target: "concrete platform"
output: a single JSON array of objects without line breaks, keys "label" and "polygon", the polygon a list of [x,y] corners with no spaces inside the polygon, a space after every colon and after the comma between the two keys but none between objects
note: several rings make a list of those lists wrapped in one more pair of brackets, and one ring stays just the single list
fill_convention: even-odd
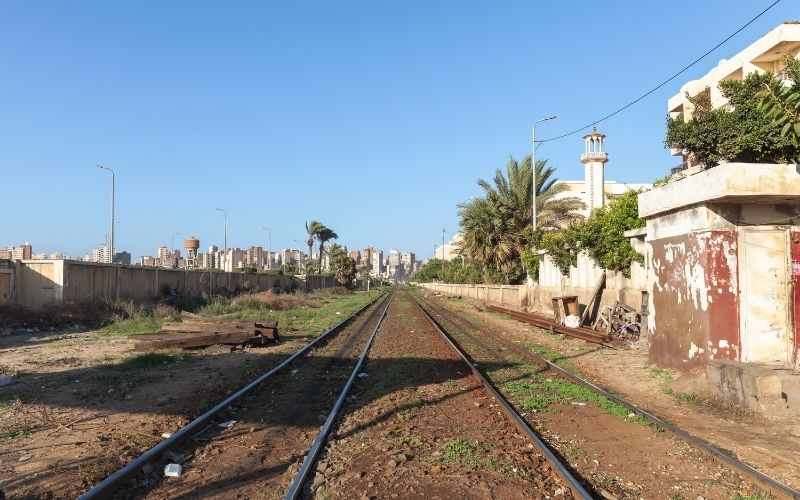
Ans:
[{"label": "concrete platform", "polygon": [[715,360],[708,363],[706,370],[709,391],[747,408],[762,413],[767,416],[783,417],[792,414],[800,415],[800,376],[791,374],[791,370],[760,365],[748,364],[725,360]]}]

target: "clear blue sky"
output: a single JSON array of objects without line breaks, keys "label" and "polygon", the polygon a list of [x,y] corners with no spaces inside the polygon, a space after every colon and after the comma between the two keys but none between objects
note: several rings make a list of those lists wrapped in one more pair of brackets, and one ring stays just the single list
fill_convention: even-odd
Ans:
[{"label": "clear blue sky", "polygon": [[[429,257],[445,222],[457,225],[456,204],[478,194],[475,179],[489,176],[509,158],[529,154],[531,121],[552,113],[559,118],[538,128],[541,138],[576,128],[626,103],[699,56],[768,5],[771,0],[490,2],[19,2],[0,4],[0,165],[3,215],[0,219],[0,247],[30,241],[36,251],[66,251],[79,257],[104,240],[109,226],[109,175],[94,166],[102,163],[117,170],[117,247],[139,256],[169,243],[172,232],[197,235],[203,248],[212,242],[222,246],[223,220],[216,207],[229,209],[229,246],[266,245],[265,225],[272,228],[273,248],[304,245],[304,221],[317,218],[336,230],[346,246],[407,249]],[[634,107],[597,127],[607,135],[607,180],[647,182],[663,176],[676,162],[663,147],[667,98],[676,93],[682,83],[705,74],[719,59],[731,56],[782,21],[797,17],[796,1],[786,0],[683,76]],[[559,179],[582,178],[580,135],[542,146],[536,154],[557,166]]]}]

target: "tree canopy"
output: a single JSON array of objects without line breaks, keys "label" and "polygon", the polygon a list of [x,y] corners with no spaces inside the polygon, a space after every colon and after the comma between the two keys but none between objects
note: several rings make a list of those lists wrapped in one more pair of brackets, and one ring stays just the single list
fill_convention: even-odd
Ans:
[{"label": "tree canopy", "polygon": [[[526,230],[532,226],[533,206],[532,186],[533,182],[531,156],[526,156],[521,163],[510,157],[504,170],[497,169],[492,181],[481,179],[477,182],[484,192],[483,196],[475,198],[458,206],[462,236],[460,251],[469,261],[477,263],[486,279],[494,271],[500,271],[506,283],[517,282],[523,278],[522,255],[532,243]],[[581,218],[579,211],[585,207],[579,198],[567,195],[568,185],[558,184],[554,176],[555,168],[541,160],[536,162],[536,192],[537,226],[546,231],[558,230]]]},{"label": "tree canopy", "polygon": [[[782,88],[782,83],[770,73],[751,73],[742,80],[728,80],[720,82],[718,86],[723,96],[728,99],[728,106],[712,108],[709,88],[688,99],[694,107],[692,117],[686,122],[682,116],[667,119],[666,147],[686,150],[691,164],[700,164],[708,168],[724,162],[777,163],[790,162],[799,157],[800,149],[791,136],[776,125],[774,119],[783,120],[780,107],[774,103],[771,114],[767,112],[763,99],[766,90]],[[795,129],[790,126],[786,131]],[[775,102],[779,102],[780,93]]]}]

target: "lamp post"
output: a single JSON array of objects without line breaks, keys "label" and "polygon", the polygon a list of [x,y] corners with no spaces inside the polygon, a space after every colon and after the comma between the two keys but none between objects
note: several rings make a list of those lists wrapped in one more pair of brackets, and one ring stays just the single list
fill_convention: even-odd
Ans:
[{"label": "lamp post", "polygon": [[223,270],[227,270],[225,265],[228,257],[227,252],[227,210],[220,208],[215,208],[215,210],[223,212],[224,216],[224,242],[223,259],[222,266]]},{"label": "lamp post", "polygon": [[557,115],[553,115],[535,121],[532,127],[532,153],[531,157],[532,179],[532,228],[535,233],[537,226],[537,214],[536,201],[537,189],[536,166],[535,156],[536,148],[536,127],[539,123],[555,119]]},{"label": "lamp post", "polygon": [[445,243],[445,238],[446,228],[449,223],[446,222],[443,226],[442,229],[442,261],[441,265],[442,273],[444,273],[445,251],[444,247]]},{"label": "lamp post", "polygon": [[174,236],[181,234],[178,232],[174,232],[176,233],[172,233],[171,238],[171,250],[174,255]]},{"label": "lamp post", "polygon": [[112,177],[111,196],[111,224],[110,251],[110,263],[113,263],[114,255],[114,250],[115,218],[115,174],[114,170],[108,167],[100,165],[95,165],[99,168],[111,172]]},{"label": "lamp post", "polygon": [[271,229],[267,227],[262,226],[262,229],[266,230],[268,232],[269,238],[269,243],[268,264],[268,269],[272,270],[271,269],[272,252],[271,247],[272,249],[271,242]]},{"label": "lamp post", "polygon": [[226,253],[227,249],[227,209],[217,208],[215,210],[223,212],[224,216],[224,250]]}]

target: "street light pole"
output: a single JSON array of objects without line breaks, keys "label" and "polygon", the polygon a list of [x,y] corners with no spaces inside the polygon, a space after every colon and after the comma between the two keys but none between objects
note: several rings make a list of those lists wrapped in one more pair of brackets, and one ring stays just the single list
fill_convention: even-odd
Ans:
[{"label": "street light pole", "polygon": [[[215,209],[224,213],[224,242],[223,259],[227,262],[227,209],[217,208]],[[223,262],[223,270],[225,270],[225,262]]]},{"label": "street light pole", "polygon": [[181,234],[178,232],[174,232],[176,233],[172,233],[171,238],[171,250],[173,253],[174,255],[174,236]]},{"label": "street light pole", "polygon": [[532,228],[535,234],[537,227],[537,211],[536,202],[537,188],[536,165],[535,157],[536,147],[536,127],[539,123],[555,119],[557,115],[553,115],[535,121],[532,127],[532,153],[531,157],[532,179]]},{"label": "street light pole", "polygon": [[111,203],[111,227],[110,250],[110,263],[114,264],[113,263],[114,255],[115,215],[115,173],[113,169],[101,165],[97,165],[98,168],[106,170],[111,172],[112,178]]},{"label": "street light pole", "polygon": [[268,264],[268,269],[272,270],[271,269],[272,252],[271,239],[271,229],[267,227],[263,227],[261,228],[267,231],[268,231],[269,239],[269,243]]},{"label": "street light pole", "polygon": [[445,242],[445,238],[446,228],[449,223],[445,223],[442,228],[442,261],[441,265],[442,273],[444,273],[445,251],[444,246]]}]

